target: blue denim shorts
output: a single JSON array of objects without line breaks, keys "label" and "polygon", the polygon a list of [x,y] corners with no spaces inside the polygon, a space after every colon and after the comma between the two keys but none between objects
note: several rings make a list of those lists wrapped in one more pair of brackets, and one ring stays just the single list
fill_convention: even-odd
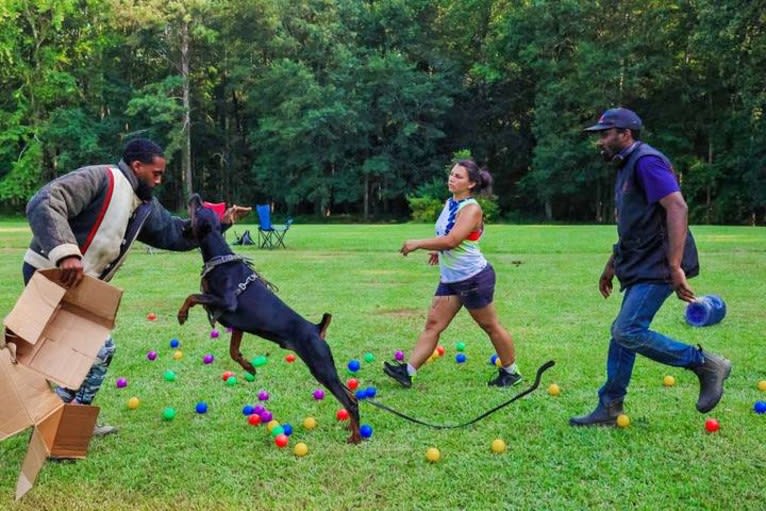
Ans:
[{"label": "blue denim shorts", "polygon": [[488,263],[486,267],[474,276],[462,281],[451,283],[444,283],[440,282],[435,292],[435,296],[457,296],[462,305],[469,309],[481,309],[491,304],[493,300],[496,277],[493,267]]}]

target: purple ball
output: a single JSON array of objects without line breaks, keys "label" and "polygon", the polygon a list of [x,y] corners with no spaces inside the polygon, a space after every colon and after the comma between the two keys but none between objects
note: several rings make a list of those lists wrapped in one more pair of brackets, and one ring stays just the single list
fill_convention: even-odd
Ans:
[{"label": "purple ball", "polygon": [[211,364],[214,360],[214,356],[211,354],[205,354],[203,358],[203,363],[206,364]]},{"label": "purple ball", "polygon": [[149,351],[146,356],[148,360],[153,361],[157,358],[157,352],[153,351]]},{"label": "purple ball", "polygon": [[212,329],[210,333],[210,337],[214,339],[219,337],[219,333],[217,329]]},{"label": "purple ball", "polygon": [[127,380],[126,379],[121,377],[116,380],[116,387],[119,388],[123,388],[127,386],[128,384]]},{"label": "purple ball", "polygon": [[260,392],[259,390],[258,397],[259,401],[267,401],[269,398],[269,393],[265,390],[261,390]]},{"label": "purple ball", "polygon": [[252,413],[260,416],[262,414],[268,410],[263,406],[261,405],[255,405],[253,408],[253,409]]},{"label": "purple ball", "polygon": [[261,422],[265,424],[271,421],[273,417],[272,413],[267,410],[266,410],[260,414]]},{"label": "purple ball", "polygon": [[325,394],[323,390],[321,389],[317,389],[313,391],[313,396],[315,400],[320,400],[324,399]]},{"label": "purple ball", "polygon": [[401,351],[396,351],[394,355],[395,360],[400,361],[400,362],[404,360],[404,353]]}]

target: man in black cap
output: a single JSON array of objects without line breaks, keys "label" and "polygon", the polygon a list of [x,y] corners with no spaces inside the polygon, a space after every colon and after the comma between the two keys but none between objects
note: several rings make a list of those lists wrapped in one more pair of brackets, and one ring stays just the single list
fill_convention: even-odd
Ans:
[{"label": "man in black cap", "polygon": [[[171,215],[152,194],[154,188],[161,183],[166,163],[162,148],[150,140],[139,138],[126,143],[121,160],[116,164],[87,166],[66,174],[50,182],[35,194],[27,205],[26,212],[33,237],[24,258],[23,275],[26,284],[37,269],[56,268],[61,269],[61,284],[67,287],[77,286],[85,274],[108,282],[123,262],[133,242],[138,240],[157,248],[179,251],[196,248],[198,244],[188,232],[190,225],[189,221]],[[56,388],[57,395],[67,403],[90,404],[101,386],[116,347],[110,335],[98,354],[96,361],[79,389]],[[227,210],[221,222],[229,224],[246,215],[250,210],[235,205]],[[116,432],[116,428],[106,425],[97,425],[93,433],[100,436]]]},{"label": "man in black cap", "polygon": [[598,391],[599,403],[590,414],[571,418],[569,423],[574,426],[614,426],[619,415],[623,413],[623,404],[637,353],[663,364],[690,369],[699,377],[700,391],[696,407],[701,414],[711,411],[721,399],[724,381],[730,374],[731,364],[728,360],[697,347],[680,342],[649,329],[652,320],[663,303],[674,291],[680,300],[690,302],[696,298],[687,280],[700,272],[695,243],[687,225],[687,206],[680,190],[673,167],[667,157],[639,139],[642,121],[634,112],[625,108],[611,108],[599,118],[598,123],[583,130],[599,136],[597,144],[604,159],[617,168],[615,192],[618,240],[599,280],[599,290],[606,299],[611,294],[613,277],[617,276],[624,294],[621,308],[612,325],[607,362],[607,380]]}]

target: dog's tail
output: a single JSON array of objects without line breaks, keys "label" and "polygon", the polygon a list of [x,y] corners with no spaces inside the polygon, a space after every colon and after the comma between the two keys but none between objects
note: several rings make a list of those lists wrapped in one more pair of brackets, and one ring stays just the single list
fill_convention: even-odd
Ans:
[{"label": "dog's tail", "polygon": [[321,321],[315,325],[317,328],[319,333],[319,337],[323,340],[325,340],[327,330],[330,324],[333,316],[329,313],[325,312],[322,317]]}]

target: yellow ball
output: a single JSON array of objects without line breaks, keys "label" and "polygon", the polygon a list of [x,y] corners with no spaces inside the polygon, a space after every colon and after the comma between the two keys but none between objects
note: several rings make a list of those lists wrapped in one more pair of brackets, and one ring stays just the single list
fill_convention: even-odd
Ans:
[{"label": "yellow ball", "polygon": [[663,380],[663,385],[667,387],[669,387],[674,386],[676,382],[674,377],[671,375],[666,375]]},{"label": "yellow ball", "polygon": [[757,385],[757,388],[761,391],[766,391],[766,380],[760,380]]},{"label": "yellow ball", "polygon": [[554,396],[559,396],[561,392],[560,386],[555,383],[553,383],[548,387],[548,391],[549,395]]},{"label": "yellow ball", "polygon": [[438,449],[434,447],[431,447],[427,449],[426,454],[426,459],[430,462],[434,463],[439,461],[441,456],[439,449]]},{"label": "yellow ball", "polygon": [[502,368],[502,363],[499,357],[497,359],[496,357],[495,363],[496,367],[501,368]]},{"label": "yellow ball", "polygon": [[630,420],[628,416],[624,414],[621,414],[617,417],[616,422],[617,426],[621,428],[625,428],[629,426],[630,424]]},{"label": "yellow ball", "polygon": [[180,360],[183,356],[183,354],[181,350],[178,350],[174,352],[173,357],[174,360]]},{"label": "yellow ball", "polygon": [[293,450],[294,454],[299,457],[301,457],[305,456],[308,452],[308,447],[305,443],[301,442],[300,442],[295,445],[295,446]]},{"label": "yellow ball", "polygon": [[280,424],[277,420],[276,420],[272,420],[267,423],[267,428],[270,433],[274,427],[281,425]]},{"label": "yellow ball", "polygon": [[315,418],[311,417],[308,417],[304,419],[303,423],[303,427],[308,430],[312,430],[317,426],[317,422]]},{"label": "yellow ball", "polygon": [[137,409],[140,403],[140,402],[138,398],[136,397],[132,397],[128,400],[127,404],[128,408],[132,410]]},{"label": "yellow ball", "polygon": [[492,452],[497,453],[502,453],[506,451],[507,446],[504,440],[498,438],[498,439],[493,440],[491,444],[491,448]]}]

